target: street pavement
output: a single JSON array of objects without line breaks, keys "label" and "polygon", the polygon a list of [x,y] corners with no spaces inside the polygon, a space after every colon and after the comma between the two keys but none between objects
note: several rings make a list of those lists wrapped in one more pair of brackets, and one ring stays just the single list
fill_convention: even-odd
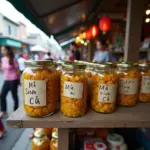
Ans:
[{"label": "street pavement", "polygon": [[[32,129],[20,129],[8,128],[6,124],[6,121],[7,117],[6,117],[1,121],[3,121],[5,128],[7,132],[3,139],[1,140],[0,141],[0,150],[31,150],[31,141],[28,137],[29,133],[32,132]],[[7,102],[9,116],[13,111],[13,101],[10,91],[7,97]],[[22,105],[22,93],[21,86],[19,86],[18,92],[19,100],[19,104]],[[0,92],[4,81],[3,78],[3,74],[0,70]]]}]

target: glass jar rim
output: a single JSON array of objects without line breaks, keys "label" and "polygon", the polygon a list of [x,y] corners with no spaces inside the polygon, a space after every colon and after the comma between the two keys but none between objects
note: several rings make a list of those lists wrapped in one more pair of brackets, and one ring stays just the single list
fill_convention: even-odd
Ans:
[{"label": "glass jar rim", "polygon": [[53,132],[52,134],[52,138],[57,139],[58,139],[58,133],[57,132]]},{"label": "glass jar rim", "polygon": [[45,136],[45,134],[43,130],[44,129],[38,129],[38,130],[34,132],[34,136],[38,138],[41,138]]},{"label": "glass jar rim", "polygon": [[110,67],[106,64],[95,64],[95,65],[96,70],[102,70],[110,68],[112,67]]},{"label": "glass jar rim", "polygon": [[118,66],[116,67],[127,68],[133,68],[135,66],[131,63],[120,63],[116,65]]},{"label": "glass jar rim", "polygon": [[111,68],[116,68],[115,64],[112,62],[105,62],[106,65]]},{"label": "glass jar rim", "polygon": [[37,66],[50,66],[55,65],[55,62],[51,60],[36,60],[38,61],[32,60],[28,60],[30,61],[25,61],[25,65],[31,66],[35,67],[34,66],[36,67]]},{"label": "glass jar rim", "polygon": [[144,68],[150,67],[150,65],[146,63],[141,63],[137,66],[142,67],[146,67]]}]

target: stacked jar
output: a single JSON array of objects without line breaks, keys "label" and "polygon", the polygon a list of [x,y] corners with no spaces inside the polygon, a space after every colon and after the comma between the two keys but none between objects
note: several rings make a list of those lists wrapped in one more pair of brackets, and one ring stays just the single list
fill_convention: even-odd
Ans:
[{"label": "stacked jar", "polygon": [[133,64],[125,63],[121,63],[117,65],[118,68],[117,73],[119,81],[119,86],[118,84],[119,88],[118,86],[119,89],[118,94],[118,99],[117,101],[119,105],[124,106],[135,106],[138,100],[138,94],[139,84],[140,74],[137,67],[134,67]]},{"label": "stacked jar", "polygon": [[50,150],[58,150],[58,131],[56,131],[52,133],[52,138],[50,142]]},{"label": "stacked jar", "polygon": [[32,150],[49,150],[49,140],[47,136],[45,134],[43,130],[44,129],[37,129],[39,130],[35,131],[33,140],[32,141]]},{"label": "stacked jar", "polygon": [[97,64],[95,68],[95,72],[92,77],[92,89],[91,105],[94,111],[95,110],[96,112],[105,113],[110,113],[115,111],[116,107],[116,102],[117,84],[117,77],[115,73],[115,70],[108,65],[106,64]]},{"label": "stacked jar", "polygon": [[43,117],[51,114],[55,112],[56,108],[57,98],[57,88],[55,85],[58,81],[56,80],[58,80],[56,71],[54,67],[54,63],[51,61],[27,61],[24,63],[28,66],[27,67],[23,73],[22,77],[23,89],[24,108],[26,112],[29,116],[36,117]]},{"label": "stacked jar", "polygon": [[85,68],[86,66],[82,64],[64,64],[63,69],[64,72],[62,73],[61,80],[61,103],[60,107],[61,111],[65,116],[72,117],[79,117],[85,115],[87,107],[87,86],[88,78],[86,73],[85,72]]},{"label": "stacked jar", "polygon": [[141,74],[140,87],[139,101],[142,102],[150,102],[150,64],[146,63],[143,63],[139,64],[139,69]]}]

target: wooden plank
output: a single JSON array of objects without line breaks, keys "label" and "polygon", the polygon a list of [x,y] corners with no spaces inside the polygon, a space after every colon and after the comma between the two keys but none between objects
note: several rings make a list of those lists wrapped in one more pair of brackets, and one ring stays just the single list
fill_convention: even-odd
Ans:
[{"label": "wooden plank", "polygon": [[132,107],[118,107],[116,111],[113,113],[109,114],[105,114],[97,113],[92,110],[89,110],[85,116],[77,118],[71,118],[63,116],[61,112],[57,112],[51,116],[44,118],[33,118],[26,115],[24,111],[23,107],[20,108],[8,118],[7,122],[8,126],[16,128],[49,128],[53,127],[58,128],[78,128],[87,127],[91,128],[98,127],[104,128],[103,127],[111,128],[126,127],[150,127],[150,116],[149,118],[150,110],[150,103],[142,104],[144,103],[140,103],[136,105],[138,106]]},{"label": "wooden plank", "polygon": [[138,61],[139,57],[139,50],[141,42],[141,34],[142,26],[144,11],[144,1],[140,0],[128,0],[127,16],[126,29],[125,46],[125,51],[124,60],[127,61]]},{"label": "wooden plank", "polygon": [[67,129],[59,128],[58,131],[58,136],[59,134],[58,139],[58,150],[69,150],[69,129],[65,128]]}]

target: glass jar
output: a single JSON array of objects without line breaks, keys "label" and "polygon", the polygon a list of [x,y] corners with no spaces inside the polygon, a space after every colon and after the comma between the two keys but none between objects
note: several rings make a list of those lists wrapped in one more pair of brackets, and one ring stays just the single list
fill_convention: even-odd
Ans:
[{"label": "glass jar", "polygon": [[137,102],[138,98],[138,94],[139,84],[140,74],[137,67],[135,67],[131,64],[126,63],[122,64],[118,64],[118,68],[117,73],[119,81],[119,88],[118,95],[118,99],[117,101],[119,105],[124,106],[135,106]]},{"label": "glass jar", "polygon": [[45,135],[50,139],[52,134],[52,128],[36,128],[35,131],[42,129],[43,130]]},{"label": "glass jar", "polygon": [[50,149],[48,150],[58,150],[58,132],[53,132],[52,134],[52,138],[50,142]]},{"label": "glass jar", "polygon": [[108,65],[104,64],[98,64],[97,66],[96,64],[96,69],[94,75],[92,77],[92,92],[91,105],[94,111],[95,110],[96,112],[105,113],[110,113],[115,111],[116,106],[116,102],[117,84],[117,77],[115,73],[114,69],[110,68]]},{"label": "glass jar", "polygon": [[91,94],[92,86],[91,88],[92,84],[92,77],[95,67],[94,69],[94,64],[92,63],[88,63],[86,64],[87,66],[85,70],[86,74],[87,72],[88,80],[88,93],[91,98]]},{"label": "glass jar", "polygon": [[139,101],[142,102],[150,102],[150,65],[146,64],[139,64],[140,73],[141,73],[140,88]]},{"label": "glass jar", "polygon": [[109,150],[127,150],[128,149],[126,143],[124,142],[124,138],[122,136],[115,133],[112,133],[107,136],[107,141]]},{"label": "glass jar", "polygon": [[56,71],[54,68],[53,62],[51,61],[27,61],[24,63],[28,66],[27,67],[23,73],[22,77],[23,85],[23,90],[24,108],[25,110],[28,115],[34,117],[43,117],[52,114],[56,110],[57,96],[57,88],[55,85],[57,82],[58,77],[57,79]]},{"label": "glass jar", "polygon": [[47,136],[45,136],[43,129],[40,129],[36,131],[35,130],[34,137],[32,140],[32,150],[49,150],[49,140]]},{"label": "glass jar", "polygon": [[72,117],[79,117],[85,115],[86,111],[87,103],[87,86],[88,78],[86,73],[85,72],[85,67],[87,66],[80,64],[73,64],[75,65],[67,64],[69,65],[64,65],[64,72],[62,73],[61,80],[61,111],[65,116]]}]

